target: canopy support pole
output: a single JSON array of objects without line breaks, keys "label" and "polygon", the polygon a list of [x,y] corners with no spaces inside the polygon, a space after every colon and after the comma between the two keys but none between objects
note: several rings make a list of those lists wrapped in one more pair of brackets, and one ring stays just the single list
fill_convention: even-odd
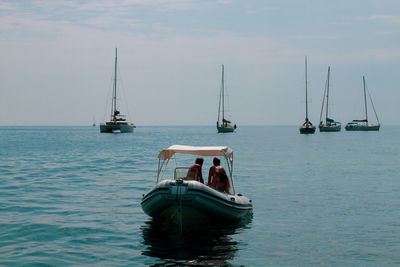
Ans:
[{"label": "canopy support pole", "polygon": [[227,164],[230,176],[230,179],[231,181],[233,194],[235,195],[235,189],[233,179],[233,151],[230,158],[226,157],[225,157]]}]

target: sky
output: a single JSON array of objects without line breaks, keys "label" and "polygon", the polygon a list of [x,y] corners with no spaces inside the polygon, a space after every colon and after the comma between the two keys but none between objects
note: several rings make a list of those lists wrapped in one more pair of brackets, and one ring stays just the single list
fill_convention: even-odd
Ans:
[{"label": "sky", "polygon": [[[43,0],[0,0],[0,125],[90,125],[95,121],[99,123],[109,118],[115,48],[118,48],[120,108],[138,126],[165,125],[215,125],[217,119],[218,99],[221,81],[221,65],[224,63],[229,112],[233,121],[238,125],[301,125],[305,117],[305,55],[308,59],[309,118],[314,124],[318,124],[328,67],[331,66],[330,95],[330,114],[334,119],[343,123],[363,118],[363,92],[362,75],[366,77],[367,86],[382,125],[400,124],[400,89],[399,85],[400,61],[400,1],[396,0],[187,0],[125,0],[121,1]],[[374,120],[372,111],[368,116]]]}]

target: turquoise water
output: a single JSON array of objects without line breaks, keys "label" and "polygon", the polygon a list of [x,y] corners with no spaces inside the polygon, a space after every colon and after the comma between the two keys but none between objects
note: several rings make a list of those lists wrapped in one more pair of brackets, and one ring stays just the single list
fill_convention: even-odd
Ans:
[{"label": "turquoise water", "polygon": [[[297,127],[249,127],[239,127],[235,134],[217,134],[215,127],[138,127],[133,134],[100,134],[98,127],[0,127],[0,265],[94,265],[109,266],[178,265],[287,266],[387,266],[400,265],[400,126],[383,126],[379,132],[361,132],[317,133],[313,135],[299,135]],[[207,225],[190,233],[181,234],[156,227],[142,211],[140,205],[141,196],[155,184],[158,151],[173,144],[200,145],[228,145],[234,149],[234,167],[237,191],[252,199],[254,206],[254,218],[244,224],[233,227],[215,227]]]}]

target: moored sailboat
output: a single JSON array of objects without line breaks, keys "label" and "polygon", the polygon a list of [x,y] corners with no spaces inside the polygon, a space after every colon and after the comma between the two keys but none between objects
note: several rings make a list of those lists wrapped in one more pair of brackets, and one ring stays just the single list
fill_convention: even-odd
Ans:
[{"label": "moored sailboat", "polygon": [[[229,119],[228,121],[225,117],[225,91],[224,70],[224,65],[222,65],[222,73],[221,86],[219,100],[218,116],[217,123],[217,129],[219,133],[224,133],[233,132],[236,128],[236,124],[233,124]],[[220,118],[221,116],[221,120],[220,122]]]},{"label": "moored sailboat", "polygon": [[305,121],[299,128],[300,133],[303,134],[311,134],[315,133],[315,126],[309,121],[308,116],[308,99],[307,84],[308,86],[307,79],[307,57],[305,57],[305,83],[306,101],[306,116]]},{"label": "moored sailboat", "polygon": [[[326,85],[325,87],[323,100],[321,110],[320,117],[320,121],[319,128],[320,132],[336,132],[341,130],[341,123],[329,118],[328,113],[329,102],[329,98],[330,72],[330,67],[328,67],[328,71]],[[322,116],[324,107],[325,106],[326,115],[325,118],[325,124],[322,120]],[[325,103],[325,96],[326,98],[326,105],[324,105]]]},{"label": "moored sailboat", "polygon": [[364,97],[364,101],[365,119],[359,120],[353,120],[353,121],[346,124],[345,129],[348,131],[379,131],[380,127],[380,123],[370,94],[368,91],[369,96],[374,112],[377,122],[377,124],[370,124],[368,120],[367,102],[366,91],[367,91],[366,87],[365,76],[363,76],[363,85]]},{"label": "moored sailboat", "polygon": [[135,128],[134,124],[130,122],[126,119],[126,115],[124,115],[120,114],[120,112],[117,108],[117,47],[115,50],[115,61],[114,72],[113,89],[112,98],[111,113],[110,120],[100,124],[100,132],[103,133],[112,133],[116,131],[123,133],[133,132],[134,127]]}]

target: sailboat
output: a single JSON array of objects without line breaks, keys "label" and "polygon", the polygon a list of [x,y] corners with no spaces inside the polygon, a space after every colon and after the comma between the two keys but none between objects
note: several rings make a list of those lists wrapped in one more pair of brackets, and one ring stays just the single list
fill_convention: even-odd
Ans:
[{"label": "sailboat", "polygon": [[359,120],[353,120],[353,121],[346,124],[345,129],[349,131],[378,131],[380,128],[380,124],[371,96],[368,91],[370,99],[375,115],[377,122],[377,124],[369,124],[368,120],[368,116],[366,94],[366,87],[365,76],[363,76],[363,81],[364,101],[365,115],[365,119]]},{"label": "sailboat", "polygon": [[305,83],[306,101],[306,116],[305,121],[299,128],[300,133],[303,134],[311,134],[315,133],[315,126],[309,121],[308,116],[308,103],[307,80],[307,57],[305,57]]},{"label": "sailboat", "polygon": [[[232,124],[232,122],[226,119],[225,116],[225,92],[224,69],[224,65],[222,65],[222,76],[220,93],[219,102],[218,114],[217,127],[218,133],[222,133],[233,132],[236,128],[236,124]],[[222,117],[221,122],[220,120],[220,116]]]},{"label": "sailboat", "polygon": [[117,47],[115,50],[115,61],[114,72],[113,89],[112,98],[111,113],[110,120],[100,124],[100,132],[103,133],[113,133],[114,131],[118,131],[122,133],[134,132],[133,131],[134,127],[135,128],[134,124],[130,122],[126,119],[126,115],[122,115],[118,109],[117,111]]},{"label": "sailboat", "polygon": [[[325,89],[324,91],[324,95],[322,103],[321,111],[320,116],[320,121],[319,128],[320,132],[327,132],[340,131],[341,129],[341,123],[329,118],[328,114],[329,100],[329,93],[330,73],[330,67],[328,67],[328,71]],[[325,119],[325,123],[323,123],[322,118],[323,111],[325,102],[325,96],[326,98],[326,103],[325,108],[326,114]]]}]

